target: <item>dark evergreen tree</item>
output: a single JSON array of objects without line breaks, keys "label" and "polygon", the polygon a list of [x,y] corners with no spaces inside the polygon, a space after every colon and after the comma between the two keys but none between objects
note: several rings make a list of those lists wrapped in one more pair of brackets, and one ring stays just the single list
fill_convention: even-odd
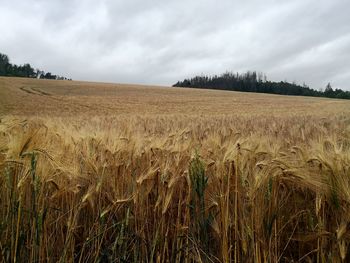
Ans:
[{"label": "dark evergreen tree", "polygon": [[45,74],[45,72],[38,69],[36,70],[33,69],[30,64],[26,63],[27,64],[21,65],[11,64],[7,55],[0,53],[0,76],[24,77],[31,78],[36,78],[36,77],[48,79],[62,79],[60,80],[67,79],[67,78],[55,75],[54,75],[49,72]]},{"label": "dark evergreen tree", "polygon": [[324,94],[328,97],[333,97],[335,95],[330,83],[328,83],[325,89]]},{"label": "dark evergreen tree", "polygon": [[304,83],[302,86],[295,83],[290,83],[286,81],[276,82],[272,82],[267,80],[266,76],[261,73],[251,72],[249,71],[243,74],[228,72],[223,73],[219,76],[215,75],[211,77],[209,76],[197,76],[193,78],[182,81],[178,81],[174,86],[179,87],[204,88],[213,89],[217,89],[238,91],[249,92],[268,93],[286,95],[309,96],[317,96],[346,99],[350,99],[350,91],[343,91],[339,89],[333,90],[330,84],[328,84],[324,92],[315,90],[310,88]]},{"label": "dark evergreen tree", "polygon": [[6,74],[9,63],[9,59],[7,55],[3,54],[0,53],[0,76],[5,76]]}]

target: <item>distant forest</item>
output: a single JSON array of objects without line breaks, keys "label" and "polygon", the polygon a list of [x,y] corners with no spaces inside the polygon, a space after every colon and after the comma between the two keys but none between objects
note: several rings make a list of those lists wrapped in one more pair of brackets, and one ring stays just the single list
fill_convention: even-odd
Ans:
[{"label": "distant forest", "polygon": [[32,66],[28,63],[21,65],[11,64],[8,56],[4,54],[0,53],[0,76],[22,77],[32,78],[49,79],[68,80],[66,79],[68,78],[57,75],[55,75],[50,72],[45,72],[41,70],[32,68]]},{"label": "distant forest", "polygon": [[286,95],[308,96],[323,97],[343,99],[350,99],[350,92],[332,88],[329,82],[324,91],[320,90],[320,91],[309,88],[306,84],[301,85],[284,81],[278,82],[268,81],[265,74],[253,72],[249,71],[243,74],[227,72],[218,76],[217,75],[211,76],[197,76],[193,78],[180,81],[173,85],[175,87],[201,88],[206,89],[211,89],[226,90],[248,92],[266,93]]}]

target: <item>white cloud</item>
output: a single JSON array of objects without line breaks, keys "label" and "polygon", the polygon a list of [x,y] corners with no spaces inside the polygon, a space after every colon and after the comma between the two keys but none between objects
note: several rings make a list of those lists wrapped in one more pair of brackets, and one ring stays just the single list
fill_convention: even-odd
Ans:
[{"label": "white cloud", "polygon": [[28,62],[39,68],[76,79],[170,85],[181,79],[198,74],[218,74],[227,70],[237,71],[254,70],[262,71],[275,80],[287,80],[307,83],[314,88],[323,88],[328,81],[335,87],[350,90],[350,76],[348,72],[350,57],[350,17],[348,13],[350,2],[346,0],[320,1],[312,0],[278,1],[274,0],[260,1],[203,0],[185,1],[162,1],[158,0],[148,1],[135,0],[125,1],[94,1],[90,0],[78,1],[46,1],[42,0],[32,1],[0,1],[0,22],[1,26],[0,52],[8,54],[12,61],[19,64]]}]

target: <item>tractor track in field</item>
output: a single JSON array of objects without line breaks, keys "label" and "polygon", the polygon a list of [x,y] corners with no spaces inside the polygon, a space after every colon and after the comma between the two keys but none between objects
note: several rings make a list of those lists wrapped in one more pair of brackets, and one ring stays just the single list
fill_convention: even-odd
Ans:
[{"label": "tractor track in field", "polygon": [[20,87],[19,89],[27,93],[27,94],[40,96],[45,97],[48,99],[60,102],[61,103],[65,103],[70,105],[71,106],[79,108],[85,108],[92,109],[96,110],[96,107],[106,110],[116,110],[112,107],[108,107],[99,105],[98,106],[94,106],[88,105],[78,102],[75,101],[73,102],[65,100],[63,96],[59,96],[59,97],[49,93],[43,91],[38,88],[28,87],[22,86],[24,87]]}]

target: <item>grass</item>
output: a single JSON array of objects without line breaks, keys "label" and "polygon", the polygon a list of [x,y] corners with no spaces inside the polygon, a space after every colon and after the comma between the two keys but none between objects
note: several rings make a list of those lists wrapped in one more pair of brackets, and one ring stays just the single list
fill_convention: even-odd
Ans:
[{"label": "grass", "polygon": [[[6,88],[15,90],[19,93],[11,99],[4,99],[3,109],[8,111],[0,117],[0,259],[4,262],[297,262],[348,262],[350,258],[348,248],[350,240],[349,224],[350,220],[350,106],[336,100],[295,98],[286,100],[278,96],[265,96],[269,102],[276,101],[276,109],[286,104],[286,109],[277,113],[269,108],[262,112],[245,103],[261,99],[261,94],[247,98],[223,93],[212,92],[214,102],[198,107],[198,112],[190,112],[198,93],[190,90],[182,106],[166,105],[176,112],[168,115],[162,112],[164,105],[154,105],[155,114],[145,111],[149,98],[142,98],[144,87],[129,88],[138,96],[140,105],[129,114],[109,110],[110,116],[103,113],[107,109],[87,110],[91,117],[86,113],[75,115],[75,102],[88,105],[101,98],[93,92],[85,100],[77,94],[72,97],[57,94],[56,89],[49,86],[60,82],[34,82],[40,89],[51,94],[50,98],[60,98],[68,108],[58,117],[61,108],[50,99],[51,105],[38,105],[44,112],[34,114],[35,109],[29,109],[30,103],[42,102],[42,95],[28,94],[20,95],[25,91],[16,88],[22,80],[11,79],[15,84],[5,83]],[[215,111],[216,103],[221,100],[225,103],[239,97],[240,110],[243,114]],[[203,108],[213,108],[212,114],[204,114]],[[205,102],[211,93],[201,95]],[[183,95],[174,93],[175,101]],[[163,94],[169,92],[156,87]],[[304,111],[311,102],[310,111]],[[291,112],[292,105],[298,108]],[[24,102],[16,105],[12,101]]]}]

